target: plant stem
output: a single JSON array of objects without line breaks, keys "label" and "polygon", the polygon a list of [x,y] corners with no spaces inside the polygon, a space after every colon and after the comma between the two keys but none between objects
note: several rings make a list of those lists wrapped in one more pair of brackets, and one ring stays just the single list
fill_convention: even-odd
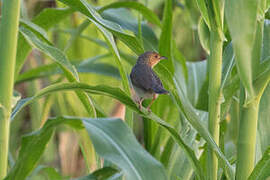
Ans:
[{"label": "plant stem", "polygon": [[9,141],[9,127],[11,107],[11,100],[13,92],[14,74],[16,57],[17,41],[18,29],[20,9],[20,0],[4,0],[2,8],[2,16],[0,30],[0,91],[0,179],[2,179],[6,176],[7,170],[8,149]]},{"label": "plant stem", "polygon": [[245,108],[245,105],[244,107],[245,93],[243,86],[241,89],[240,100],[240,106],[241,110],[240,115],[240,120],[239,131],[237,147],[237,154],[236,175],[236,179],[239,180],[247,180],[252,171],[254,167],[255,159],[256,142],[256,138],[257,122],[258,118],[259,98],[248,104]]},{"label": "plant stem", "polygon": [[[213,29],[211,32],[210,37],[210,55],[208,63],[209,71],[209,107],[208,105],[209,111],[209,130],[214,139],[217,145],[218,143],[219,145],[219,129],[220,115],[221,95],[220,88],[221,84],[222,58],[222,53],[223,43],[217,30]],[[214,152],[211,148],[208,148],[208,171],[209,179],[217,180],[217,177],[218,165],[218,161],[217,157]]]}]

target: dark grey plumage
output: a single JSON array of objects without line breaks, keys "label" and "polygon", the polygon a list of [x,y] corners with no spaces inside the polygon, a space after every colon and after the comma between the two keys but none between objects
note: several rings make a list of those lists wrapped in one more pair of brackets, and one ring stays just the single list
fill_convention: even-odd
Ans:
[{"label": "dark grey plumage", "polygon": [[163,85],[161,81],[157,75],[154,72],[151,67],[148,66],[144,64],[138,63],[133,67],[131,74],[130,75],[131,81],[133,85],[144,90],[152,93],[163,94],[168,93],[168,91],[164,89]]}]

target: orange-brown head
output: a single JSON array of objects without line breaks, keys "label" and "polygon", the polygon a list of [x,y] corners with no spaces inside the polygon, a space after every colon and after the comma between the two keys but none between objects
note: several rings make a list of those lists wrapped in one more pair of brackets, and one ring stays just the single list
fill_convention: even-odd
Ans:
[{"label": "orange-brown head", "polygon": [[165,56],[162,56],[157,53],[152,51],[147,51],[149,52],[146,52],[139,56],[138,61],[138,63],[141,63],[146,64],[151,67],[153,68],[157,63],[159,63],[160,60],[167,59]]}]

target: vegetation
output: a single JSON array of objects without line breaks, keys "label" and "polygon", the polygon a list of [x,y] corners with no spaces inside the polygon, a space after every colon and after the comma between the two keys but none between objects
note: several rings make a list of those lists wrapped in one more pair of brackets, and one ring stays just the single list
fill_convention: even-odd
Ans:
[{"label": "vegetation", "polygon": [[[211,179],[264,180],[270,177],[270,50],[270,41],[269,0],[189,0],[183,1],[173,0],[141,1],[59,0],[41,1],[35,0],[1,0],[0,39],[0,179],[12,180],[33,179],[126,179],[130,180],[171,179]],[[140,110],[133,100],[134,93],[130,86],[129,73],[139,54],[151,50],[169,58],[154,67],[170,95],[160,95],[153,105],[151,114],[144,108]],[[151,101],[144,101],[144,107]]]}]

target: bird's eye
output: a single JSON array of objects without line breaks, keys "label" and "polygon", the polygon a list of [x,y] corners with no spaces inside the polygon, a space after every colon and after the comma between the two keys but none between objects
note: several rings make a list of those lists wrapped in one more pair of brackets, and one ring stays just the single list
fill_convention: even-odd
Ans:
[{"label": "bird's eye", "polygon": [[155,58],[158,58],[158,55],[155,55]]}]

